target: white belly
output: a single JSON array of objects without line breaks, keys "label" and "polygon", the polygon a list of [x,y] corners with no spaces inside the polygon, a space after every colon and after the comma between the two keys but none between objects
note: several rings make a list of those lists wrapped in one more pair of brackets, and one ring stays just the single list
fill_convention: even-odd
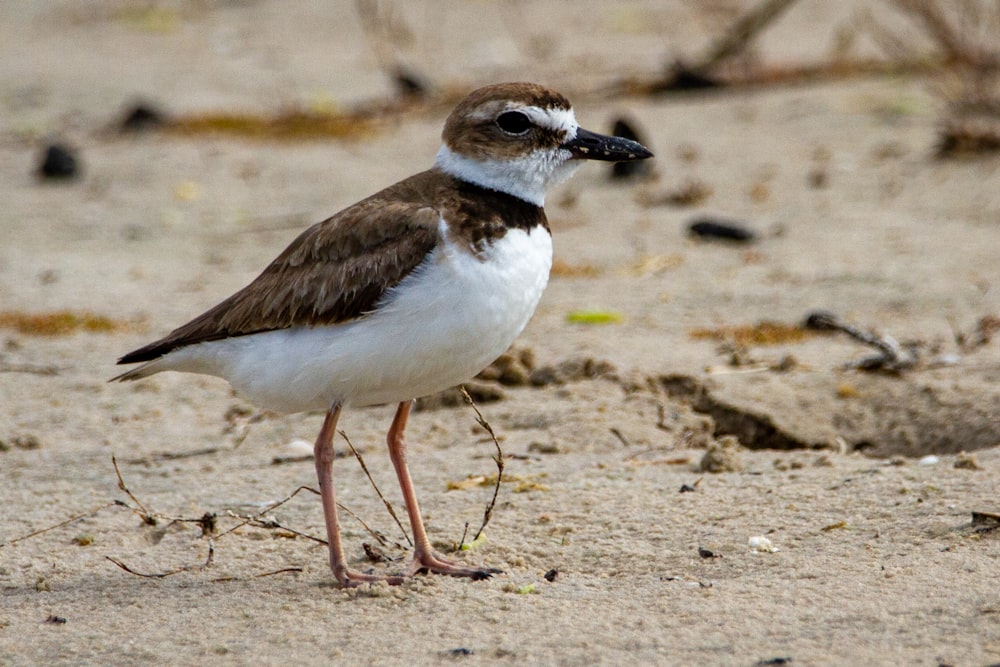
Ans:
[{"label": "white belly", "polygon": [[435,251],[417,270],[386,295],[378,309],[362,319],[335,326],[279,330],[181,348],[162,359],[162,368],[219,375],[258,406],[282,412],[325,410],[335,401],[357,406],[398,402],[430,394],[466,381],[504,352],[528,323],[547,283],[552,259],[551,236],[545,229],[537,228],[530,233],[512,229],[479,259],[448,243]]}]

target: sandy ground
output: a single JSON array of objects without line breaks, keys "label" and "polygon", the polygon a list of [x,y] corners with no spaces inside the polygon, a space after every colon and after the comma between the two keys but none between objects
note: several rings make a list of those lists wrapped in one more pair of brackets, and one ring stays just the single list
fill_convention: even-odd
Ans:
[{"label": "sandy ground", "polygon": [[[273,461],[300,454],[319,428],[319,415],[262,416],[218,380],[174,374],[127,386],[107,384],[117,356],[172,329],[246,283],[305,226],[431,163],[445,110],[403,114],[363,141],[282,144],[218,138],[120,137],[106,130],[127,103],[149,98],[175,113],[347,105],[392,94],[351,4],[261,2],[173,2],[139,10],[127,2],[5,2],[0,8],[0,230],[0,304],[5,312],[87,311],[132,324],[114,332],[48,337],[10,329],[0,332],[0,664],[440,664],[788,664],[983,665],[1000,662],[1000,537],[972,523],[972,512],[999,512],[1000,350],[995,342],[959,351],[953,334],[1000,310],[995,257],[1000,241],[1000,175],[997,161],[942,162],[931,159],[938,105],[920,80],[880,79],[688,97],[608,100],[588,92],[623,74],[650,75],[667,56],[702,47],[711,22],[681,3],[593,3],[589,12],[554,3],[411,3],[393,15],[399,57],[440,84],[468,86],[513,79],[535,79],[573,95],[580,122],[600,132],[622,111],[647,131],[659,179],[623,186],[592,165],[551,196],[548,207],[560,269],[518,346],[533,351],[537,367],[589,360],[608,363],[615,371],[543,387],[504,388],[504,399],[479,406],[502,439],[507,475],[485,542],[453,556],[505,570],[486,583],[420,576],[402,586],[343,591],[333,585],[322,544],[292,533],[321,534],[320,503],[306,491],[270,514],[286,529],[249,526],[218,534],[314,480],[311,460]],[[432,538],[446,552],[478,525],[491,494],[494,448],[467,407],[418,411],[411,423],[412,467]],[[774,321],[794,325],[815,308],[829,309],[860,327],[923,343],[919,367],[894,377],[843,368],[871,351],[841,335],[739,350],[690,335],[693,330]],[[803,1],[764,38],[762,56],[784,63],[823,59],[852,6]],[[405,541],[352,457],[335,466],[341,502],[386,540],[386,555],[405,560]],[[341,422],[386,495],[401,509],[382,442],[391,408],[350,411]],[[43,142],[56,137],[79,148],[85,174],[71,184],[41,184],[33,173]],[[689,220],[704,213],[740,219],[762,237],[749,247],[694,242],[684,234]],[[698,461],[726,432],[738,435],[740,470],[701,473]],[[693,209],[642,204],[696,180],[713,192]],[[344,535],[356,565],[390,571],[405,563],[370,564],[361,547],[376,537],[350,517]],[[581,308],[619,313],[622,321],[599,326],[569,323],[566,315]],[[212,541],[191,521],[210,512],[219,516]],[[757,553],[747,546],[752,536],[767,536],[778,551]],[[153,526],[115,500],[161,515]],[[112,453],[134,498],[119,491]],[[85,518],[35,536],[23,537],[78,515]]]}]

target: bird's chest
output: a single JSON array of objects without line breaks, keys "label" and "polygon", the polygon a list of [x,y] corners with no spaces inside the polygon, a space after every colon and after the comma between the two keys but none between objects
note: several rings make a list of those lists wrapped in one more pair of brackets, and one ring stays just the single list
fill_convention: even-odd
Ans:
[{"label": "bird's chest", "polygon": [[456,244],[449,244],[437,259],[440,265],[439,274],[445,282],[451,282],[452,299],[467,312],[474,313],[485,322],[504,328],[504,322],[519,323],[517,331],[524,325],[535,309],[547,284],[552,262],[551,236],[546,229],[536,228],[529,232],[521,229],[510,229],[501,237],[478,243],[473,252]]},{"label": "bird's chest", "polygon": [[506,351],[533,314],[547,282],[552,258],[551,238],[547,230],[538,227],[531,232],[511,230],[476,256],[459,244],[445,242],[434,251],[417,270],[390,291],[376,312],[357,323],[356,337],[363,348],[348,355],[358,367],[358,386],[364,385],[364,391],[355,391],[355,402],[362,405],[403,400],[408,397],[426,395],[467,380]]},{"label": "bird's chest", "polygon": [[530,232],[515,228],[472,253],[467,245],[446,240],[417,271],[394,289],[388,300],[388,309],[402,321],[411,323],[410,335],[416,337],[430,336],[437,338],[451,335],[475,348],[479,338],[482,346],[508,345],[526,324],[538,303],[547,283],[552,260],[551,236],[545,229],[535,228]]}]

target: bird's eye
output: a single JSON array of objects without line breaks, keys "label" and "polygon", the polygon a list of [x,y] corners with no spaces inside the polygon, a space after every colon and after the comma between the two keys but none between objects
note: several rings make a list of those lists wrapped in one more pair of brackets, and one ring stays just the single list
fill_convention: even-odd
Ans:
[{"label": "bird's eye", "polygon": [[528,117],[523,113],[516,111],[509,111],[503,113],[497,117],[496,122],[497,126],[503,131],[509,134],[520,135],[527,133],[531,127],[531,123]]}]

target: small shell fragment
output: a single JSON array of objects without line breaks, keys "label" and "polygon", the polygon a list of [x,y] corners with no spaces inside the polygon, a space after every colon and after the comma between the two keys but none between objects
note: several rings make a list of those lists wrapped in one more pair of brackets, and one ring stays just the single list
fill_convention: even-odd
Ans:
[{"label": "small shell fragment", "polygon": [[780,549],[772,543],[770,539],[764,536],[751,536],[748,541],[748,545],[751,551],[755,553],[774,553],[779,551]]},{"label": "small shell fragment", "polygon": [[313,452],[313,443],[300,439],[294,439],[286,444],[284,453],[288,456],[302,456],[311,455]]}]

